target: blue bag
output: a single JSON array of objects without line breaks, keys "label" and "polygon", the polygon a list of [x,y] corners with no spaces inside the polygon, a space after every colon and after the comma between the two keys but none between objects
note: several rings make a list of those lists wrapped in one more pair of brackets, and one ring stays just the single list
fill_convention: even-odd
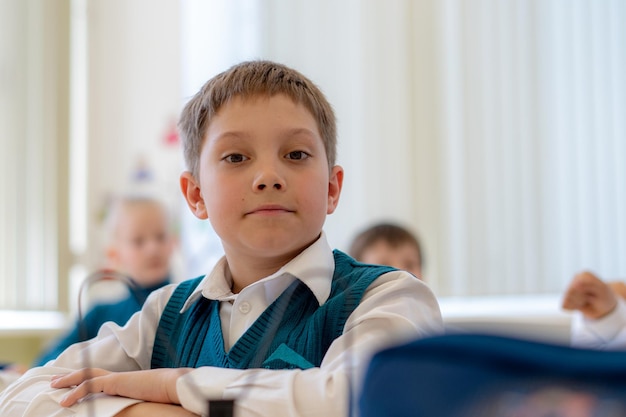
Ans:
[{"label": "blue bag", "polygon": [[358,401],[359,417],[600,417],[626,416],[626,352],[590,350],[500,336],[475,334],[451,334],[422,339],[377,353],[370,363]]}]

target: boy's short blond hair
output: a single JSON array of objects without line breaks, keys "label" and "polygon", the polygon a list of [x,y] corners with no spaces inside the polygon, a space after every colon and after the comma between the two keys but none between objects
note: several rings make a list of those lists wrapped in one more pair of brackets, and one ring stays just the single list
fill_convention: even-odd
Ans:
[{"label": "boy's short blond hair", "polygon": [[185,161],[189,170],[194,178],[198,178],[200,153],[209,124],[222,107],[236,97],[247,99],[257,96],[272,96],[282,93],[292,99],[295,103],[304,105],[311,113],[316,120],[325,148],[330,169],[335,165],[336,155],[336,121],[333,109],[321,91],[313,82],[297,71],[283,65],[269,61],[259,60],[240,63],[210,79],[184,107],[178,125],[183,144]]}]

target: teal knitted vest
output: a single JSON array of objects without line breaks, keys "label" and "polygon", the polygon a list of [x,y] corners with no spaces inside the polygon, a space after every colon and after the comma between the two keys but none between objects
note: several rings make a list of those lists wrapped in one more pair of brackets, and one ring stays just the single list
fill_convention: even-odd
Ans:
[{"label": "teal knitted vest", "polygon": [[219,302],[202,297],[181,315],[180,309],[203,277],[181,282],[172,295],[161,316],[156,335],[150,368],[215,366],[226,368],[306,369],[319,366],[331,343],[342,334],[345,323],[350,315],[360,302],[365,291],[378,276],[394,269],[390,267],[361,264],[340,251],[334,250],[335,267],[329,299],[321,306],[309,288],[299,280],[295,280],[261,315],[227,353],[224,349],[219,312]]}]

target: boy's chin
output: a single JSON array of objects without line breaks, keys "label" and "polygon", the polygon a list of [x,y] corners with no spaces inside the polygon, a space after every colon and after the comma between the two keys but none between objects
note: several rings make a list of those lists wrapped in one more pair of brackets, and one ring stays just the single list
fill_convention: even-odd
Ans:
[{"label": "boy's chin", "polygon": [[277,258],[288,259],[296,256],[314,243],[319,237],[318,235],[309,239],[304,239],[296,241],[292,239],[285,242],[271,241],[267,241],[257,246],[260,256],[268,258]]}]

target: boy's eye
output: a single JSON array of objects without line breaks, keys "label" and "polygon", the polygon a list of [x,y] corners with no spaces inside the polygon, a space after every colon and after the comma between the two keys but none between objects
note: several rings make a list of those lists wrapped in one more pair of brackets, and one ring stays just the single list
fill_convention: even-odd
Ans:
[{"label": "boy's eye", "polygon": [[303,151],[292,151],[287,154],[287,158],[289,159],[296,160],[302,160],[307,158],[311,156],[307,153]]},{"label": "boy's eye", "polygon": [[243,162],[248,159],[243,155],[241,154],[230,154],[224,158],[224,160],[230,163],[239,163]]}]

